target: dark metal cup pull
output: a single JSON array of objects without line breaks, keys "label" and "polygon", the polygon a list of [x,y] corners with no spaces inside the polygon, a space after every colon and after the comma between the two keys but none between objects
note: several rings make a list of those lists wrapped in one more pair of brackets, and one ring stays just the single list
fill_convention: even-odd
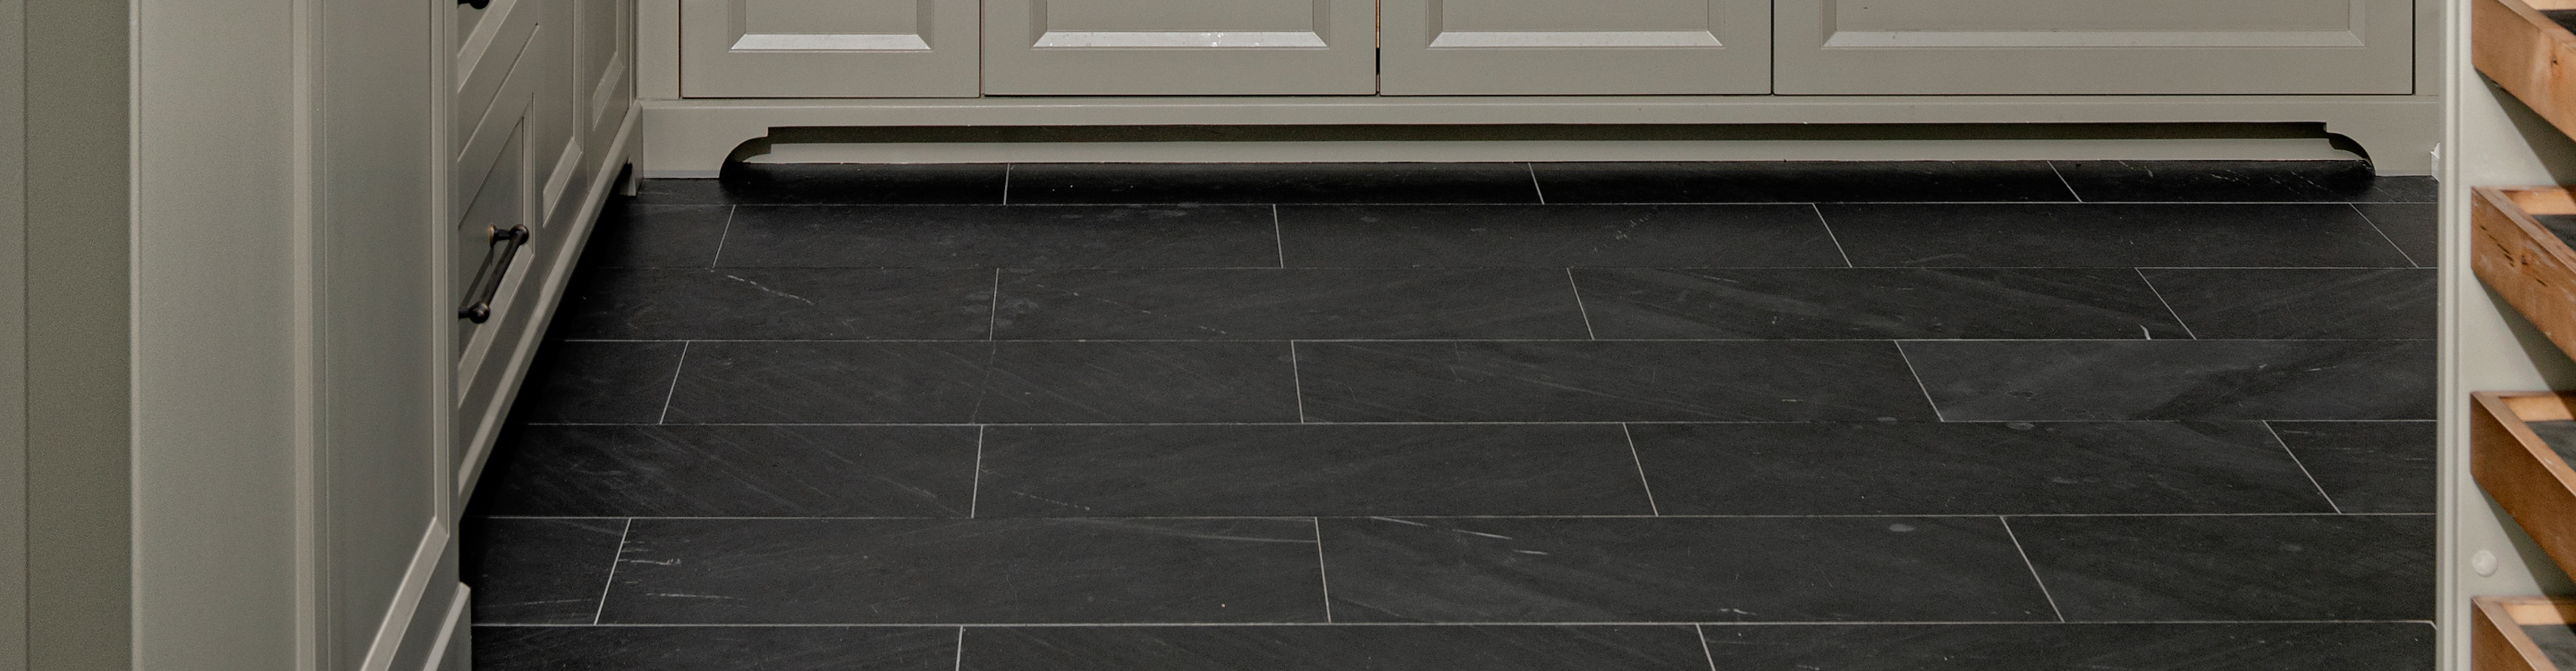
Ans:
[{"label": "dark metal cup pull", "polygon": [[520,247],[530,240],[531,234],[526,225],[518,225],[506,230],[491,228],[489,240],[492,246],[468,291],[469,302],[459,308],[458,316],[477,324],[485,323],[491,316],[491,307],[499,292],[502,278]]}]

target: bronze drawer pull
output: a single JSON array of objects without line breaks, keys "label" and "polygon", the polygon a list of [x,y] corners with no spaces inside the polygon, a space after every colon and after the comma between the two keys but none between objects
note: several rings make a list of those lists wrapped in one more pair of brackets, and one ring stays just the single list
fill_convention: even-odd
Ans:
[{"label": "bronze drawer pull", "polygon": [[484,263],[471,284],[468,293],[473,299],[459,309],[459,317],[478,324],[484,323],[491,317],[491,306],[499,291],[502,277],[520,247],[530,240],[531,234],[526,225],[517,225],[507,230],[492,228],[489,240],[495,248],[488,252]]}]

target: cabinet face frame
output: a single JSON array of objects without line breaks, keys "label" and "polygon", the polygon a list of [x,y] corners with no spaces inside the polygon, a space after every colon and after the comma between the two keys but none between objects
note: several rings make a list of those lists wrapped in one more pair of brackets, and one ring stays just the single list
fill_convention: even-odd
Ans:
[{"label": "cabinet face frame", "polygon": [[[1304,26],[1156,25],[1169,20],[1143,0],[985,0],[983,8],[983,93],[990,95],[1365,95],[1377,93],[1376,0],[1245,0],[1270,5],[1271,13],[1308,17]],[[1078,6],[1103,24],[1057,25],[1051,8],[1065,13]]]},{"label": "cabinet face frame", "polygon": [[[2415,9],[2411,0],[2343,0],[2344,19],[2309,21],[2310,25],[2274,31],[2199,29],[2188,26],[2142,24],[2133,29],[2116,27],[2123,17],[2095,17],[2093,26],[2054,30],[2044,26],[1935,26],[1918,29],[1845,30],[1845,11],[1859,0],[1778,0],[1773,91],[1782,94],[1824,95],[2293,94],[2410,94],[2414,91]],[[2006,6],[2063,4],[2048,0],[1980,0]]]},{"label": "cabinet face frame", "polygon": [[[1771,92],[1772,17],[1770,0],[1626,0],[1666,6],[1668,15],[1692,14],[1694,21],[1623,25],[1584,3],[1559,0],[1382,0],[1381,91],[1387,95],[1563,95],[1762,94]],[[1460,23],[1471,5],[1488,14],[1518,14],[1522,20],[1508,30],[1475,30],[1490,27]],[[1558,17],[1568,21],[1566,25],[1546,25]]]},{"label": "cabinet face frame", "polygon": [[[977,0],[915,0],[909,4],[879,0],[870,3],[891,12],[910,10],[911,16],[887,16],[883,22],[910,24],[914,33],[750,33],[749,18],[756,9],[787,10],[770,0],[681,0],[681,95],[692,98],[833,97],[975,97],[978,93]],[[817,29],[831,29],[830,17],[815,17]]]}]

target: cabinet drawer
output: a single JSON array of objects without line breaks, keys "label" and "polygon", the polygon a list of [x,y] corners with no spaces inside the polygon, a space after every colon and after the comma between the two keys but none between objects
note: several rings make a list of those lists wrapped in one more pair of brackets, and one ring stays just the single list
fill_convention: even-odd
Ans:
[{"label": "cabinet drawer", "polygon": [[2413,91],[2413,9],[2409,0],[2170,0],[2148,3],[2131,0],[1779,0],[1774,91],[1786,94],[2407,94]]},{"label": "cabinet drawer", "polygon": [[983,7],[983,92],[996,95],[1366,95],[1376,91],[1375,0],[1235,0],[1220,3],[1203,0],[985,0]]},{"label": "cabinet drawer", "polygon": [[1758,94],[1770,91],[1771,21],[1769,0],[1384,0],[1380,64],[1382,92],[1389,95],[1714,94]]},{"label": "cabinet drawer", "polygon": [[977,0],[683,0],[681,86],[686,97],[972,97],[977,95]]}]

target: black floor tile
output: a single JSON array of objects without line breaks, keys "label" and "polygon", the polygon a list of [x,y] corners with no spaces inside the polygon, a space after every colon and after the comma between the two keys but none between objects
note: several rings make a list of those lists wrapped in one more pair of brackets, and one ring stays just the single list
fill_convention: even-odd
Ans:
[{"label": "black floor tile", "polygon": [[677,342],[612,342],[546,341],[533,359],[509,418],[521,422],[649,423],[659,421],[686,346]]},{"label": "black floor tile", "polygon": [[2431,339],[2437,336],[2438,275],[2432,269],[2147,269],[2140,271],[2197,337],[2212,339]]},{"label": "black floor tile", "polygon": [[1284,163],[1262,164],[1014,164],[1008,203],[1539,203],[1529,166],[1519,163]]},{"label": "black floor tile", "polygon": [[2020,267],[2409,267],[2412,263],[2351,207],[2339,204],[1854,204],[1819,206],[1853,263],[1862,266]]},{"label": "black floor tile", "polygon": [[2054,620],[2047,601],[1997,518],[1847,518],[1325,519],[1323,538],[1335,622],[1546,622]]},{"label": "black floor tile", "polygon": [[1304,414],[1314,422],[1432,421],[1729,421],[1900,420],[1931,419],[1931,413],[1897,350],[1884,342],[1451,342],[1297,343],[1296,351]]},{"label": "black floor tile", "polygon": [[1688,626],[1222,626],[1176,627],[981,627],[967,629],[959,671],[1567,671],[1707,671],[1709,665],[1697,634]]},{"label": "black floor tile", "polygon": [[969,514],[978,432],[973,427],[541,425],[514,427],[503,434],[476,488],[474,514],[531,516],[964,517]]},{"label": "black floor tile", "polygon": [[2399,247],[2418,267],[2437,268],[2439,257],[2438,203],[2355,203],[2356,208]]},{"label": "black floor tile", "polygon": [[2430,178],[2377,177],[2369,164],[2359,161],[2288,160],[2284,161],[2056,161],[2055,166],[2078,195],[2087,202],[2126,202],[2149,201],[2186,202],[2431,202],[2436,196]]},{"label": "black floor tile", "polygon": [[2435,612],[2435,525],[2432,515],[2322,516],[2013,517],[2009,522],[2057,607],[2069,621],[2233,620],[2430,620]]},{"label": "black floor tile", "polygon": [[551,335],[564,338],[678,340],[687,339],[985,339],[991,326],[993,271],[960,269],[652,268],[648,269],[584,269],[567,290]]},{"label": "black floor tile", "polygon": [[1297,422],[1297,384],[1289,343],[1265,342],[997,342],[985,392],[973,419],[990,423],[1193,422]]},{"label": "black floor tile", "polygon": [[474,669],[481,671],[731,671],[749,669],[792,671],[855,669],[894,671],[954,671],[959,630],[953,627],[635,627],[631,626],[557,627],[478,626],[473,629]]},{"label": "black floor tile", "polygon": [[603,623],[865,624],[869,623],[1178,623],[1322,622],[1325,607],[1311,519],[1147,520],[643,520],[635,522],[607,597]]},{"label": "black floor tile", "polygon": [[2081,623],[2073,624],[1740,625],[1702,627],[1716,668],[1726,671],[2131,671],[2433,671],[2435,630],[2427,623]]},{"label": "black floor tile", "polygon": [[2435,403],[2435,347],[2431,341],[1907,341],[1900,344],[1944,419],[1949,421],[2187,419],[2431,419]]},{"label": "black floor tile", "polygon": [[1742,202],[2071,201],[2075,198],[2046,161],[1815,161],[1749,162],[1603,163],[1534,163],[1546,201],[1553,203],[1711,203]]},{"label": "black floor tile", "polygon": [[624,202],[613,201],[603,212],[582,252],[581,265],[595,268],[638,267],[707,267],[712,265],[733,210],[731,205],[641,205]]},{"label": "black floor tile", "polygon": [[1848,265],[1811,205],[1744,205],[1472,206],[1291,206],[1279,208],[1280,248],[1287,267],[1843,267]]},{"label": "black floor tile", "polygon": [[1299,269],[1187,269],[1011,271],[1003,274],[994,331],[1000,339],[1404,339],[1422,338],[1587,339],[1584,315],[1564,269]]},{"label": "black floor tile", "polygon": [[2344,513],[2434,513],[2437,505],[2437,434],[2434,422],[2272,422],[2272,427],[2306,467],[2323,490]]},{"label": "black floor tile", "polygon": [[2190,513],[2334,512],[2294,461],[2259,423],[1874,423],[1650,424],[1631,426],[1638,453],[1661,513],[1679,515]]},{"label": "black floor tile", "polygon": [[1256,206],[1192,207],[1040,206],[745,206],[737,208],[719,263],[731,267],[928,267],[953,268],[1150,267],[1276,267],[1280,261],[1272,208]]},{"label": "black floor tile", "polygon": [[2185,338],[2187,334],[2143,281],[2130,269],[1945,269],[1847,268],[1829,269],[1579,269],[1574,271],[1593,333],[1601,338],[1823,339],[1968,338]]},{"label": "black floor tile", "polygon": [[1057,426],[991,427],[983,440],[977,516],[1582,515],[1646,515],[1652,512],[1628,444],[1618,425],[1389,425]]},{"label": "black floor tile", "polygon": [[623,519],[502,519],[468,518],[461,525],[460,579],[472,588],[472,620],[479,623],[588,624],[594,620],[628,523]]},{"label": "black floor tile", "polygon": [[639,190],[639,201],[653,203],[818,204],[1001,204],[1007,169],[1003,164],[896,165],[854,164],[773,164],[727,163],[719,180],[646,180]]},{"label": "black floor tile", "polygon": [[676,423],[953,423],[973,421],[993,346],[985,342],[824,342],[691,342],[690,357],[671,392],[668,421]]}]

